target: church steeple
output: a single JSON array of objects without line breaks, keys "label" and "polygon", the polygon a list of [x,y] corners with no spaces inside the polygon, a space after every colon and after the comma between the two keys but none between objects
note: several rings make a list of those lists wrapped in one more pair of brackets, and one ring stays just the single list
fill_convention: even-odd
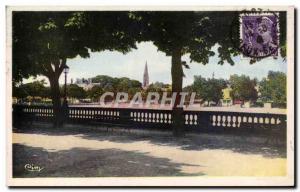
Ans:
[{"label": "church steeple", "polygon": [[143,81],[143,87],[144,89],[148,87],[149,85],[149,76],[148,71],[147,62],[146,60],[145,69],[144,67]]}]

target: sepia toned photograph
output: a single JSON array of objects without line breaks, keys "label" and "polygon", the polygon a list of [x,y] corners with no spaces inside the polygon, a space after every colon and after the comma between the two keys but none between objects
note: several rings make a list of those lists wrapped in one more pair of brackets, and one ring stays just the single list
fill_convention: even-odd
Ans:
[{"label": "sepia toned photograph", "polygon": [[13,186],[218,186],[294,186],[294,29],[294,7],[105,7],[36,7],[8,6],[6,11],[7,29],[6,43],[7,65],[7,96],[6,100],[7,122],[7,185]]}]

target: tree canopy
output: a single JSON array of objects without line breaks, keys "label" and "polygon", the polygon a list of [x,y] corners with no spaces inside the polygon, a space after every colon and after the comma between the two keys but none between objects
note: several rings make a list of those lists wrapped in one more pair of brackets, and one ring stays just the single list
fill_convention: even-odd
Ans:
[{"label": "tree canopy", "polygon": [[100,86],[93,86],[91,89],[86,91],[86,95],[91,99],[93,100],[91,101],[99,101],[99,99],[104,92],[103,88]]},{"label": "tree canopy", "polygon": [[30,76],[43,75],[47,77],[60,75],[66,63],[66,58],[73,58],[79,55],[82,57],[88,57],[88,50],[82,40],[74,37],[74,33],[79,32],[81,27],[83,27],[79,20],[80,13],[70,12],[14,12],[13,15],[13,73],[13,79],[17,81]]},{"label": "tree canopy", "polygon": [[20,99],[25,98],[29,96],[34,97],[43,97],[41,98],[49,97],[50,95],[50,91],[49,87],[46,87],[45,84],[46,84],[45,81],[41,80],[43,81],[34,81],[30,83],[22,84],[21,84],[18,86],[14,86],[13,89],[13,96]]},{"label": "tree canopy", "polygon": [[[69,11],[59,12],[18,12],[13,12],[13,81],[17,82],[30,76],[43,75],[49,78],[50,84],[55,116],[57,116],[61,105],[58,79],[67,63],[67,59],[79,56],[85,58],[89,57],[89,52],[108,50],[126,53],[132,49],[136,48],[136,42],[147,41],[152,41],[160,50],[171,56],[172,92],[182,92],[183,67],[189,68],[185,61],[181,60],[182,55],[188,54],[191,61],[204,64],[208,63],[210,57],[216,54],[211,48],[216,45],[218,46],[218,51],[219,64],[223,64],[227,62],[233,65],[234,61],[232,57],[241,53],[239,49],[239,12],[223,11],[224,12],[210,11],[144,11],[138,12],[121,11],[73,12]],[[286,37],[285,33],[286,13],[280,12],[280,39],[281,55],[285,58]],[[178,125],[178,129],[183,126],[182,114],[182,110],[174,110],[174,125]],[[179,94],[176,98],[175,105],[180,102]],[[251,63],[256,62],[252,58]]]},{"label": "tree canopy", "polygon": [[227,87],[226,82],[224,79],[220,79],[210,78],[206,79],[200,76],[194,76],[194,81],[190,88],[189,86],[187,89],[188,90],[195,91],[197,95],[201,100],[202,98],[202,102],[208,101],[209,102],[214,101],[212,102],[218,103],[223,97],[223,95],[222,90]]},{"label": "tree canopy", "polygon": [[265,102],[273,102],[278,104],[282,104],[286,103],[286,96],[287,98],[286,92],[287,94],[286,85],[286,74],[282,72],[279,72],[269,71],[268,76],[267,78],[263,78],[259,85],[259,89],[261,94],[260,98]]},{"label": "tree canopy", "polygon": [[131,48],[135,48],[135,35],[131,33],[127,21],[129,21],[128,12],[73,12],[69,11],[59,12],[24,12],[13,12],[13,82],[17,82],[30,76],[43,75],[49,78],[54,111],[55,126],[62,123],[61,115],[60,113],[64,110],[60,110],[61,106],[59,86],[58,80],[67,63],[67,59],[79,56],[85,58],[89,57],[89,51],[115,50],[124,53],[128,52]]},{"label": "tree canopy", "polygon": [[258,94],[256,86],[257,84],[257,80],[255,79],[250,79],[250,77],[249,76],[241,75],[242,76],[235,75],[231,75],[229,81],[232,89],[231,93],[231,97],[234,99],[236,99],[244,101],[256,101]]},{"label": "tree canopy", "polygon": [[67,86],[67,96],[72,98],[81,99],[85,98],[86,97],[86,93],[84,89],[75,84],[71,84]]}]

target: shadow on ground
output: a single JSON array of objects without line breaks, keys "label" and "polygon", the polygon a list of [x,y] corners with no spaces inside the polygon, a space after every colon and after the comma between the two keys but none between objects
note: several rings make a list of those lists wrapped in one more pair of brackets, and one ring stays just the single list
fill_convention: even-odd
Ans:
[{"label": "shadow on ground", "polygon": [[[202,173],[192,174],[187,174],[180,171],[180,166],[197,166],[195,165],[174,163],[165,158],[157,158],[138,152],[131,152],[114,149],[91,150],[84,148],[73,148],[69,150],[64,150],[56,152],[49,152],[43,149],[44,148],[31,147],[19,144],[13,144],[13,177],[91,177],[100,177],[102,176],[109,177],[154,176],[186,176],[203,175]],[[26,164],[29,164],[43,168],[40,172],[36,171],[30,171],[24,168]]]},{"label": "shadow on ground", "polygon": [[278,144],[273,142],[266,143],[267,139],[265,136],[258,136],[243,134],[239,135],[235,134],[206,133],[190,134],[182,138],[176,138],[172,136],[170,132],[164,132],[156,134],[151,134],[151,131],[144,133],[129,132],[125,130],[121,131],[117,129],[106,131],[106,128],[102,129],[88,128],[86,126],[78,125],[62,129],[54,129],[49,125],[34,125],[30,128],[14,130],[15,132],[19,132],[31,134],[33,133],[37,134],[52,135],[71,135],[80,134],[80,137],[91,140],[106,141],[104,140],[122,143],[130,143],[138,141],[147,141],[153,144],[157,145],[172,146],[179,147],[184,150],[198,150],[215,149],[232,150],[230,151],[246,154],[258,154],[270,158],[286,158],[286,141],[282,141]]}]

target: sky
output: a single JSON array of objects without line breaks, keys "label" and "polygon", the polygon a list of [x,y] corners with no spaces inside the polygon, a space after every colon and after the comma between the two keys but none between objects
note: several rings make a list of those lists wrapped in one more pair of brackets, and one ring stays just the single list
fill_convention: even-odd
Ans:
[{"label": "sky", "polygon": [[[156,46],[151,42],[144,42],[137,45],[137,48],[126,54],[108,51],[90,53],[90,58],[80,58],[79,56],[75,58],[67,60],[67,64],[70,68],[68,76],[68,83],[70,79],[83,78],[89,78],[98,75],[108,75],[114,77],[127,77],[138,80],[141,82],[143,81],[143,74],[146,61],[148,63],[149,82],[153,83],[157,81],[171,84],[171,57],[167,56],[162,52],[157,50]],[[236,74],[240,75],[244,74],[259,80],[267,76],[269,70],[287,72],[287,63],[280,56],[278,59],[266,58],[252,65],[249,64],[249,59],[238,56],[234,57],[235,65],[233,66],[227,63],[220,65],[217,64],[219,60],[217,52],[217,45],[212,48],[217,54],[209,59],[209,63],[205,65],[193,62],[191,63],[188,55],[183,55],[182,60],[187,62],[191,69],[184,69],[185,77],[183,80],[183,86],[185,86],[193,83],[194,75],[200,75],[206,78],[211,78],[213,73],[215,78],[220,78],[229,79],[230,75]],[[64,78],[61,74],[60,83],[64,83]],[[38,77],[38,79],[43,79],[43,77]]]}]

